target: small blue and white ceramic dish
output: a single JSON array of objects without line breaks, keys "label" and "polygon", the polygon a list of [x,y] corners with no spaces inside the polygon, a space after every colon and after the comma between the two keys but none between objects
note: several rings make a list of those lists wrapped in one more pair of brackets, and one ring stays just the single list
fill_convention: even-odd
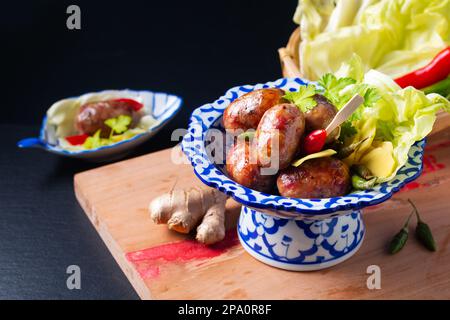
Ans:
[{"label": "small blue and white ceramic dish", "polygon": [[212,128],[224,131],[221,123],[223,111],[236,98],[252,90],[270,87],[276,87],[288,91],[298,90],[298,86],[308,84],[300,78],[284,79],[253,86],[247,85],[233,88],[227,91],[225,95],[214,102],[196,109],[191,116],[188,132],[185,136],[182,144],[183,150],[188,157],[194,169],[195,174],[207,185],[225,193],[243,205],[238,224],[238,233],[240,241],[247,252],[257,259],[272,266],[288,270],[301,271],[317,270],[333,266],[351,257],[361,246],[365,233],[365,228],[361,214],[364,207],[378,204],[387,200],[407,183],[417,178],[422,170],[422,160],[425,141],[419,141],[410,148],[408,161],[391,181],[376,186],[372,189],[352,193],[345,196],[325,199],[299,199],[267,194],[244,187],[227,177],[223,164],[216,163],[207,155],[208,135]]},{"label": "small blue and white ceramic dish", "polygon": [[48,115],[43,119],[40,131],[39,137],[24,139],[18,142],[18,147],[23,148],[39,148],[58,155],[75,158],[85,159],[98,162],[115,160],[123,157],[131,151],[132,149],[146,141],[154,135],[175,116],[182,104],[182,99],[177,96],[165,93],[160,93],[148,91],[118,90],[107,90],[99,92],[86,94],[81,96],[62,100],[60,102],[75,100],[82,98],[87,101],[94,99],[96,96],[107,97],[115,97],[138,98],[144,106],[143,110],[144,114],[152,116],[152,123],[145,131],[136,135],[129,139],[95,149],[87,150],[68,150],[62,147],[56,134],[57,130],[57,126],[48,123]]}]

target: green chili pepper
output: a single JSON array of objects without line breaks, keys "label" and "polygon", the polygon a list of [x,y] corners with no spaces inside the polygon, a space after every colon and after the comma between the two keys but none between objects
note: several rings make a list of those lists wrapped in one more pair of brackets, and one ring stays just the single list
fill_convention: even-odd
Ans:
[{"label": "green chili pepper", "polygon": [[367,140],[368,138],[367,136],[366,138],[358,142],[352,144],[346,147],[343,147],[338,150],[338,152],[337,156],[339,159],[343,159],[349,156],[359,148],[361,144]]},{"label": "green chili pepper", "polygon": [[432,251],[436,251],[437,247],[430,228],[429,227],[426,223],[421,220],[419,213],[416,207],[413,202],[409,199],[408,200],[408,201],[412,206],[417,218],[417,224],[415,232],[418,239],[428,250]]},{"label": "green chili pepper", "polygon": [[376,182],[376,177],[374,177],[371,179],[367,180],[355,174],[355,175],[352,176],[352,185],[354,189],[359,190],[364,190],[372,188]]},{"label": "green chili pepper", "polygon": [[450,77],[448,77],[443,80],[432,85],[423,89],[421,90],[423,90],[425,94],[433,93],[437,93],[443,96],[446,96],[450,94]]},{"label": "green chili pepper", "polygon": [[408,218],[403,227],[393,238],[390,243],[389,248],[389,252],[390,254],[394,254],[398,252],[403,248],[406,243],[407,242],[409,233],[408,228],[409,222],[413,214],[413,212],[412,211]]},{"label": "green chili pepper", "polygon": [[432,235],[432,234],[431,230],[427,224],[422,222],[423,221],[419,221],[416,228],[416,235],[421,242],[428,250],[432,251],[436,251],[437,249],[436,244]]},{"label": "green chili pepper", "polygon": [[374,176],[370,170],[366,166],[362,165],[353,165],[352,168],[353,171],[358,175],[366,180],[369,180],[374,178]]},{"label": "green chili pepper", "polygon": [[329,144],[328,145],[329,148],[335,150],[336,152],[340,152],[338,151],[343,148],[343,142],[339,140],[335,140]]}]

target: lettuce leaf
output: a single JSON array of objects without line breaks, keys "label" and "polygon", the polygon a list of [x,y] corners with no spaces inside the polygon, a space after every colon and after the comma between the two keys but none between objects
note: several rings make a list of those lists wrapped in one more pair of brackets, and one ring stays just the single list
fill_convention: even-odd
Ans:
[{"label": "lettuce leaf", "polygon": [[294,18],[300,27],[302,41],[299,50],[302,74],[310,80],[316,80],[326,73],[335,73],[343,62],[348,61],[354,53],[358,54],[362,60],[364,70],[375,69],[391,77],[396,78],[426,65],[439,52],[450,44],[450,0],[323,0],[300,0]]},{"label": "lettuce leaf", "polygon": [[[365,140],[356,151],[344,160],[348,165],[363,164],[377,176],[377,182],[383,182],[392,179],[400,168],[406,163],[410,147],[417,141],[422,139],[431,132],[438,110],[444,110],[450,113],[450,101],[435,93],[427,94],[412,87],[401,89],[390,77],[375,70],[370,70],[358,81],[338,90],[336,98],[344,104],[351,98],[351,94],[356,90],[364,91],[365,103],[357,109],[350,119],[343,126],[345,133],[351,129],[352,135],[345,134],[344,144],[348,145]],[[355,70],[360,70],[361,60],[356,58],[340,68],[340,74],[345,80]],[[339,87],[340,78],[333,82]],[[333,91],[333,86],[329,90]]]}]

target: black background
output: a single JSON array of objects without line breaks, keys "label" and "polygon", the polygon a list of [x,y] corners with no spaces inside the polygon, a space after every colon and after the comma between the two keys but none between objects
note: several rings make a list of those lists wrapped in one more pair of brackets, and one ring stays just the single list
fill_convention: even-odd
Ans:
[{"label": "black background", "polygon": [[[56,299],[137,299],[135,293],[77,203],[73,193],[73,174],[98,165],[59,157],[36,150],[19,150],[15,144],[21,138],[37,135],[41,118],[52,103],[62,98],[105,89],[146,89],[177,94],[185,100],[182,109],[166,128],[130,156],[135,156],[164,148],[174,144],[169,137],[173,129],[187,126],[188,117],[194,108],[216,99],[232,86],[270,81],[282,77],[276,49],[285,45],[295,26],[292,20],[297,0],[273,1],[179,1],[39,1],[2,1],[0,10],[1,60],[0,76],[2,97],[0,123],[2,146],[0,153],[0,298]],[[82,290],[71,290],[66,289],[66,267],[72,264],[80,265],[82,275]],[[68,30],[66,26],[66,9],[72,3],[81,7],[81,30]]]},{"label": "black background", "polygon": [[[277,49],[285,45],[290,34],[295,28],[292,18],[296,5],[296,0],[282,1],[163,1],[39,1],[12,1],[2,5],[1,15],[2,53],[2,86],[6,94],[0,119],[1,123],[17,123],[36,124],[51,104],[62,98],[105,89],[147,89],[178,94],[186,100],[183,111],[171,125],[186,126],[187,116],[195,107],[215,99],[231,86],[274,80],[281,77]],[[66,26],[66,7],[72,3],[81,7],[81,30],[68,30]]]}]

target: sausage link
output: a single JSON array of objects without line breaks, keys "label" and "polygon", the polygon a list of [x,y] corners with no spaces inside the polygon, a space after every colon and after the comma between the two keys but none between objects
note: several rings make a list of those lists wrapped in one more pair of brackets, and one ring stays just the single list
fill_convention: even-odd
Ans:
[{"label": "sausage link", "polygon": [[268,192],[274,185],[276,176],[262,175],[259,167],[256,162],[255,147],[248,141],[239,140],[228,152],[226,162],[226,167],[228,175],[236,182],[246,187],[263,192]]},{"label": "sausage link", "polygon": [[268,88],[264,89],[261,89],[250,92],[236,99],[224,110],[223,121],[225,129],[230,130],[235,130],[239,129],[245,131],[249,129],[256,129],[265,111],[277,104],[284,101],[283,97],[285,93],[283,90],[276,88]]},{"label": "sausage link", "polygon": [[313,159],[307,161],[298,167],[290,167],[282,171],[277,178],[277,185],[280,195],[293,198],[325,198],[343,196],[349,192],[351,185],[351,180],[348,166],[343,162],[337,159],[330,157]]},{"label": "sausage link", "polygon": [[[304,115],[298,107],[293,104],[279,104],[266,111],[257,129],[255,137],[257,142],[258,164],[262,167],[275,167],[278,165],[278,169],[283,169],[289,166],[297,152],[305,129],[305,119]],[[273,148],[279,149],[274,150]]]}]

